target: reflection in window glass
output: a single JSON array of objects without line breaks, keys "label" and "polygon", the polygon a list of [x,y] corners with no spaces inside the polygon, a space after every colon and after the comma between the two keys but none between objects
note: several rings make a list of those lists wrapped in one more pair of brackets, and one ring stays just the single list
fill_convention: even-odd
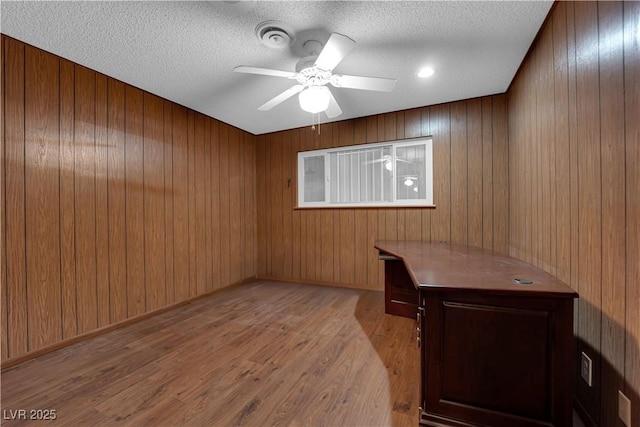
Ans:
[{"label": "reflection in window glass", "polygon": [[325,161],[324,156],[315,156],[313,157],[306,157],[304,160],[304,202],[321,202],[325,200]]},{"label": "reflection in window glass", "polygon": [[406,200],[425,199],[426,195],[426,187],[425,166],[424,162],[425,156],[425,147],[422,143],[421,145],[414,145],[398,147],[396,151],[396,165],[397,169],[396,190],[396,198],[399,200]]}]

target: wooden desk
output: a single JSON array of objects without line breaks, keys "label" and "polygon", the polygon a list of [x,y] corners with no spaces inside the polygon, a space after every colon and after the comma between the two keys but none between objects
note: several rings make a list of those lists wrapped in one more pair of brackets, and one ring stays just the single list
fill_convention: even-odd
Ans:
[{"label": "wooden desk", "polygon": [[[377,241],[375,245],[385,262],[385,279],[396,298],[389,298],[392,309],[400,307],[404,315],[418,314],[417,339],[421,346],[421,397],[420,426],[547,426],[568,427],[572,425],[571,393],[574,364],[573,299],[579,296],[562,282],[542,270],[513,258],[462,245],[408,241]],[[532,284],[517,284],[513,279],[529,279]],[[418,293],[414,301],[409,291],[412,286]]]}]

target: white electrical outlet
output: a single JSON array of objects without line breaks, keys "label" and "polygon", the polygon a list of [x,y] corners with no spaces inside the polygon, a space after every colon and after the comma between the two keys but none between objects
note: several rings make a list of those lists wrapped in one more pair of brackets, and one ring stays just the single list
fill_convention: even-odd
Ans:
[{"label": "white electrical outlet", "polygon": [[590,388],[592,385],[592,361],[583,351],[581,354],[581,376]]},{"label": "white electrical outlet", "polygon": [[631,404],[629,399],[619,390],[618,394],[619,400],[618,416],[626,426],[631,427]]}]

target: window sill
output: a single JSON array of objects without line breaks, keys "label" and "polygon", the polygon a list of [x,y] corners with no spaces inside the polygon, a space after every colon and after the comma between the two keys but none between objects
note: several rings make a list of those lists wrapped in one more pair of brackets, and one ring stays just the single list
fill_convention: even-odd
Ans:
[{"label": "window sill", "polygon": [[401,205],[397,204],[391,205],[337,205],[333,205],[321,206],[306,206],[302,207],[298,206],[294,207],[294,210],[324,210],[331,209],[335,210],[350,209],[372,209],[376,210],[381,209],[435,209],[437,205]]}]

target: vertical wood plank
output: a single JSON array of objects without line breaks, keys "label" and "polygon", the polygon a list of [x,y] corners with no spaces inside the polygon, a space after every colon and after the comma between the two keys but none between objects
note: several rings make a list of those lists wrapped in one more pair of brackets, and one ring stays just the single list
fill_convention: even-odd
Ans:
[{"label": "vertical wood plank", "polygon": [[213,249],[212,238],[212,183],[211,178],[212,174],[211,141],[211,124],[212,120],[208,117],[204,117],[204,154],[203,152],[204,162],[203,168],[204,176],[204,199],[205,221],[205,233],[204,231],[205,243],[205,288],[206,292],[214,290],[213,283],[213,272],[212,253]]},{"label": "vertical wood plank", "polygon": [[103,327],[110,324],[109,265],[109,227],[108,204],[108,181],[107,177],[108,155],[107,124],[108,124],[107,77],[96,73],[95,125],[96,169],[96,190],[96,257],[97,311],[98,327]]},{"label": "vertical wood plank", "polygon": [[145,292],[144,221],[144,185],[143,118],[143,91],[129,86],[125,86],[125,136],[126,226],[127,280],[127,296],[128,318],[145,313]]},{"label": "vertical wood plank", "polygon": [[[425,209],[405,209],[405,238],[409,240],[422,240],[422,212]],[[406,139],[420,137],[422,129],[421,118],[421,109],[412,109],[404,111],[403,120],[403,135]]]},{"label": "vertical wood plank", "polygon": [[481,103],[481,109],[482,121],[481,125],[482,163],[482,248],[493,250],[493,116],[492,97],[483,97]]},{"label": "vertical wood plank", "polygon": [[[531,189],[529,184],[530,170],[530,161],[528,162],[524,159],[529,152],[528,139],[529,137],[527,131],[530,127],[529,118],[530,100],[526,99],[518,112],[518,119],[521,125],[517,127],[518,142],[520,143],[514,146],[515,154],[515,170],[522,171],[518,176],[518,190],[514,190],[514,196],[516,200],[513,205],[517,207],[517,210],[513,210],[513,215],[516,224],[515,231],[517,237],[514,241],[515,251],[515,256],[526,261],[530,261],[530,233],[531,213],[526,204],[531,193]],[[530,85],[528,82],[531,80],[528,63],[524,63],[522,70],[523,76],[519,95],[522,100]]]},{"label": "vertical wood plank", "polygon": [[623,326],[625,322],[625,211],[619,207],[625,205],[625,170],[624,95],[625,97],[623,55],[624,37],[620,31],[623,21],[623,5],[618,2],[602,2],[598,4],[599,62],[599,102],[601,125],[602,205],[602,270],[601,275],[602,321],[601,334],[602,374],[601,400],[602,404],[601,425],[615,425],[618,421],[618,404],[614,397],[624,386],[624,365],[625,331]]},{"label": "vertical wood plank", "polygon": [[[338,283],[355,284],[356,256],[355,215],[354,209],[341,209],[339,212],[339,232],[340,244],[338,253],[340,259],[338,278]],[[338,122],[337,129],[339,146],[346,146],[354,144],[354,125],[353,121]]]},{"label": "vertical wood plank", "polygon": [[[379,239],[387,239],[386,233],[387,231],[386,227],[386,223],[387,209],[378,209],[378,224],[377,235]],[[377,120],[377,134],[378,140],[375,142],[380,142],[384,141],[385,137],[385,122],[384,115],[380,115]],[[381,289],[384,283],[384,263],[376,262],[378,270],[378,280],[376,284],[376,288]]]},{"label": "vertical wood plank", "polygon": [[468,163],[467,110],[467,101],[451,103],[451,242],[466,244],[468,240],[468,192],[467,185]]},{"label": "vertical wood plank", "polygon": [[[322,259],[319,277],[323,282],[333,282],[334,278],[334,263],[335,259],[334,234],[334,212],[330,209],[322,209],[319,213],[321,218],[320,227],[317,232],[321,237],[321,259]],[[331,125],[326,125],[322,127],[320,138],[320,149],[332,147],[333,129]]]},{"label": "vertical wood plank", "polygon": [[211,176],[212,184],[211,188],[212,218],[212,228],[211,232],[212,252],[210,261],[213,267],[212,288],[217,289],[223,286],[221,275],[221,222],[220,199],[220,126],[219,122],[212,120],[210,124],[211,126]]},{"label": "vertical wood plank", "polygon": [[595,310],[600,306],[601,248],[602,241],[600,227],[602,217],[601,204],[600,123],[600,117],[598,83],[598,49],[593,47],[598,45],[597,32],[588,30],[597,27],[597,3],[577,3],[575,11],[576,39],[576,76],[578,120],[578,139],[580,146],[578,153],[579,203],[578,207],[579,237],[579,268],[578,272],[581,285],[580,297],[581,313],[586,314],[580,318],[580,336],[596,351],[600,351],[600,318]]},{"label": "vertical wood plank", "polygon": [[[432,217],[433,209],[421,209],[421,241],[430,241],[432,238]],[[430,107],[423,107],[420,112],[420,119],[421,123],[420,127],[421,131],[421,136],[426,136],[433,137],[433,132],[431,127],[430,114]],[[433,173],[435,183],[435,171],[434,169]],[[432,148],[433,146],[433,140],[432,142]]]},{"label": "vertical wood plank", "polygon": [[73,63],[65,60],[60,60],[60,227],[61,273],[62,335],[64,339],[77,335],[77,315],[75,245],[75,158],[74,131],[75,68]]},{"label": "vertical wood plank", "polygon": [[[308,264],[311,262],[310,257],[310,245],[311,227],[309,227],[311,212],[308,210],[300,209],[300,248],[301,252],[300,263],[300,277],[304,279],[308,280],[309,276],[309,268]],[[299,147],[300,151],[308,151],[308,145],[305,129],[300,128],[298,136],[300,142]],[[256,146],[256,163],[260,163],[258,150],[258,146]],[[259,187],[260,178],[256,175],[257,191],[260,192]],[[297,171],[297,154],[295,159]],[[258,223],[259,219],[262,215],[258,213]],[[260,202],[257,200],[257,206],[260,206]],[[259,242],[260,237],[258,237]]]},{"label": "vertical wood plank", "polygon": [[173,181],[173,113],[172,104],[168,101],[163,101],[163,147],[164,151],[163,155],[164,167],[164,185],[165,237],[165,274],[166,292],[165,300],[168,305],[176,301],[175,293],[174,256],[174,220],[173,213],[174,205],[173,201],[176,193]]},{"label": "vertical wood plank", "polygon": [[295,209],[298,205],[297,200],[298,178],[297,157],[297,153],[302,151],[301,129],[295,129],[292,134],[292,145],[289,154],[289,160],[291,167],[290,175],[291,181],[289,192],[291,193],[292,219],[292,278],[297,278],[301,277],[303,253],[302,252],[303,243],[301,241],[301,210]]},{"label": "vertical wood plank", "polygon": [[278,167],[270,170],[271,166],[277,162],[277,157],[275,153],[275,148],[278,143],[277,139],[277,135],[272,134],[266,139],[265,154],[265,160],[269,171],[266,182],[267,186],[265,193],[267,202],[266,223],[267,227],[266,232],[267,245],[266,250],[266,271],[270,276],[274,271],[274,267],[277,263],[277,258],[275,244],[273,237],[275,233],[276,217],[276,213],[279,209],[279,204],[276,202],[275,195],[279,180],[277,176]]},{"label": "vertical wood plank", "polygon": [[[410,239],[408,236],[408,229],[407,231],[409,217],[408,219],[408,212],[412,209],[398,209],[398,239]],[[406,139],[405,129],[406,111],[400,111],[396,113],[396,140]]]},{"label": "vertical wood plank", "polygon": [[531,78],[528,91],[532,100],[529,111],[529,124],[528,133],[529,155],[530,161],[528,162],[529,174],[527,174],[528,184],[531,190],[525,210],[530,213],[529,244],[529,262],[537,266],[542,266],[542,214],[543,210],[542,189],[542,166],[541,153],[543,144],[541,140],[543,136],[541,121],[537,120],[542,114],[543,93],[541,95],[540,78],[537,77],[541,69],[541,44],[537,43],[532,51],[530,72]]},{"label": "vertical wood plank", "polygon": [[[247,142],[245,160],[245,168],[248,168],[247,179],[244,186],[246,219],[248,225],[246,231],[248,233],[246,250],[248,259],[246,273],[246,277],[256,277],[257,253],[257,234],[256,229],[257,225],[256,182],[256,139],[251,135],[245,132],[245,138]],[[299,232],[303,231],[299,226]]]},{"label": "vertical wood plank", "polygon": [[[382,125],[382,130],[378,132],[382,137],[381,141],[392,141],[396,140],[397,122],[397,117],[396,113],[386,113],[381,116],[381,120],[379,120],[379,126]],[[385,239],[392,240],[398,239],[398,209],[393,208],[384,210],[383,215],[384,233]]]},{"label": "vertical wood plank", "polygon": [[625,113],[625,149],[626,171],[626,309],[625,381],[625,393],[632,401],[632,424],[640,420],[640,310],[634,308],[640,307],[640,240],[636,237],[640,235],[640,196],[638,190],[640,186],[640,125],[637,119],[640,115],[640,2],[625,2],[623,6],[624,20],[624,63]]},{"label": "vertical wood plank", "polygon": [[433,240],[438,241],[449,241],[451,237],[451,168],[450,107],[447,103],[430,108],[430,125],[433,135],[434,184],[434,203],[436,207],[432,214],[431,229],[431,235]]},{"label": "vertical wood plank", "polygon": [[249,139],[247,132],[241,131],[240,134],[240,169],[241,171],[239,184],[241,189],[239,205],[241,229],[240,244],[240,249],[241,253],[240,260],[240,279],[243,280],[248,277],[248,264],[250,261],[248,245],[248,226],[249,208],[246,204],[246,197],[249,192],[250,172],[248,166],[249,159],[247,149]]},{"label": "vertical wood plank", "polygon": [[405,239],[410,240],[422,240],[422,209],[406,209],[405,214]]},{"label": "vertical wood plank", "polygon": [[[384,238],[383,229],[379,228],[379,218],[384,213],[374,209],[367,209],[367,224],[369,253],[368,258],[368,286],[372,289],[377,289],[379,284],[383,279],[382,268],[376,252],[373,247],[376,240]],[[366,143],[374,143],[379,141],[378,134],[378,116],[370,116],[366,118]]]},{"label": "vertical wood plank", "polygon": [[127,261],[126,182],[125,113],[125,85],[113,79],[108,79],[108,131],[107,135],[108,147],[108,160],[107,173],[108,177],[109,257],[110,318],[111,322],[118,322],[128,318]]},{"label": "vertical wood plank", "polygon": [[265,273],[269,275],[272,274],[272,251],[273,241],[272,237],[273,229],[273,218],[276,207],[273,191],[277,184],[275,180],[275,173],[270,169],[270,165],[274,164],[275,160],[273,158],[273,148],[275,143],[275,134],[270,134],[265,141],[265,159],[266,167],[268,171],[265,182],[268,187],[263,190],[266,198],[266,207],[265,218],[266,224],[265,237],[266,241],[265,254]]},{"label": "vertical wood plank", "polygon": [[246,260],[245,256],[246,250],[246,236],[245,231],[246,225],[244,220],[245,218],[244,201],[245,185],[245,181],[247,177],[247,172],[245,168],[244,158],[245,154],[245,137],[243,131],[239,130],[238,161],[238,172],[239,170],[238,183],[239,188],[238,195],[238,204],[237,208],[238,214],[239,226],[238,247],[239,245],[238,268],[237,276],[239,281],[245,278],[245,268]]},{"label": "vertical wood plank", "polygon": [[[316,280],[317,276],[317,271],[316,266],[321,263],[319,261],[319,252],[321,245],[321,241],[319,238],[317,227],[319,215],[316,210],[305,210],[306,222],[305,232],[306,252],[307,255],[305,263],[306,269],[306,274],[304,277],[310,280]],[[305,141],[305,150],[308,151],[314,149],[313,134],[306,129],[301,130]]]},{"label": "vertical wood plank", "polygon": [[278,261],[278,256],[277,252],[279,248],[273,246],[278,244],[274,239],[276,231],[277,218],[281,203],[276,200],[276,194],[279,187],[279,179],[278,175],[281,171],[280,166],[271,169],[273,165],[277,164],[279,156],[276,154],[275,150],[279,144],[279,134],[270,134],[265,141],[265,160],[267,173],[265,183],[267,187],[265,193],[267,206],[266,219],[266,235],[267,242],[265,260],[266,270],[270,276],[277,269]]},{"label": "vertical wood plank", "polygon": [[578,127],[577,128],[578,150],[577,154],[578,168],[578,210],[576,219],[578,223],[578,279],[580,283],[580,289],[578,329],[579,333],[578,351],[584,351],[593,358],[594,387],[588,387],[584,381],[578,381],[577,388],[578,399],[585,404],[593,420],[599,424],[601,411],[599,397],[601,365],[600,358],[601,317],[597,308],[601,306],[601,249],[602,242],[601,231],[601,164],[599,91],[598,48],[598,33],[592,29],[597,28],[597,3],[575,3],[576,58],[576,90]]},{"label": "vertical wood plank", "polygon": [[540,251],[540,267],[549,272],[553,273],[555,269],[555,247],[552,243],[552,232],[555,216],[555,197],[552,197],[552,183],[555,177],[555,168],[551,167],[552,159],[551,155],[555,150],[555,133],[551,125],[555,116],[553,99],[554,91],[553,78],[554,74],[553,61],[553,41],[551,27],[553,21],[548,21],[541,30],[541,36],[538,43],[540,47],[539,68],[538,72],[540,85],[538,98],[539,102],[538,114],[540,139],[540,156],[541,170],[539,194],[541,198],[540,207],[540,227],[539,231]]},{"label": "vertical wood plank", "polygon": [[[555,74],[554,59],[553,19],[549,19],[545,27],[545,31],[549,33],[549,37],[545,66],[547,70],[546,75],[548,79],[545,102],[548,107],[545,111],[545,118],[546,124],[545,131],[548,139],[553,142],[547,150],[547,158],[549,173],[548,193],[550,210],[549,215],[550,226],[549,245],[550,254],[549,267],[548,271],[555,276],[557,273],[557,244],[556,240],[557,232],[557,175],[555,162],[556,144],[554,122],[556,117],[555,106],[555,83],[554,78]],[[553,116],[548,115],[553,110]]]},{"label": "vertical wood plank", "polygon": [[230,282],[230,261],[229,257],[230,247],[229,241],[230,237],[229,227],[230,223],[229,214],[230,214],[229,207],[230,190],[229,185],[229,126],[225,124],[220,124],[220,131],[219,136],[220,140],[219,153],[219,172],[220,194],[219,198],[220,212],[220,248],[221,258],[220,262],[221,270],[221,280],[219,284],[220,287],[227,286]]},{"label": "vertical wood plank", "polygon": [[[354,214],[355,266],[354,281],[357,285],[363,287],[368,286],[367,271],[367,266],[369,255],[372,251],[372,247],[368,241],[368,232],[367,228],[368,222],[368,209],[355,209]],[[353,143],[357,145],[366,143],[366,119],[355,119],[353,126]]]},{"label": "vertical wood plank", "polygon": [[163,197],[165,192],[164,161],[164,147],[163,100],[145,92],[143,102],[143,124],[143,169],[144,189],[143,193],[144,213],[144,256],[145,272],[144,276],[146,304],[146,311],[156,310],[166,305],[165,260],[165,222]]},{"label": "vertical wood plank", "polygon": [[28,350],[35,350],[58,341],[62,338],[62,325],[60,295],[59,174],[59,62],[58,58],[27,45],[25,52],[25,99],[24,103],[25,143],[24,151],[25,161],[26,262],[26,277],[27,281],[26,302],[28,321]]},{"label": "vertical wood plank", "polygon": [[5,186],[6,176],[3,174],[6,169],[6,157],[5,150],[6,144],[4,122],[5,118],[4,114],[5,110],[5,82],[4,78],[5,72],[5,37],[0,35],[0,71],[1,75],[0,80],[0,137],[2,140],[0,158],[1,158],[0,171],[2,182],[0,182],[0,240],[3,240],[0,244],[0,303],[1,307],[0,328],[1,332],[0,355],[0,360],[3,361],[7,360],[9,356],[8,349],[8,317],[6,273],[6,242],[4,238],[6,234],[6,226],[5,217],[6,207]]},{"label": "vertical wood plank", "polygon": [[97,298],[96,208],[96,143],[95,139],[96,121],[95,117],[96,89],[96,73],[86,68],[75,65],[75,122],[74,126],[75,162],[75,188],[76,260],[76,283],[78,307],[78,333],[85,333],[98,327]]},{"label": "vertical wood plank", "polygon": [[556,142],[554,155],[556,175],[556,209],[557,215],[555,235],[556,247],[556,276],[566,283],[570,283],[570,231],[571,213],[570,198],[570,164],[568,95],[569,87],[568,76],[566,3],[558,3],[553,14],[554,66],[554,88],[555,138]]},{"label": "vertical wood plank", "polygon": [[283,132],[280,143],[282,147],[281,156],[279,163],[282,170],[281,185],[282,200],[281,209],[282,238],[280,239],[280,243],[282,250],[282,266],[281,277],[291,278],[293,267],[293,241],[292,218],[292,203],[293,183],[291,157],[292,145],[292,130]]},{"label": "vertical wood plank", "polygon": [[240,136],[238,128],[229,128],[229,180],[229,228],[230,232],[229,245],[230,274],[229,281],[226,285],[238,282],[241,278],[240,268],[241,262],[241,249],[240,242],[241,234],[240,211],[240,199],[242,190],[240,182],[241,175],[240,164]]},{"label": "vertical wood plank", "polygon": [[493,229],[494,251],[504,254],[508,252],[509,233],[508,235],[509,213],[509,175],[508,166],[509,150],[507,114],[507,104],[505,95],[498,95],[493,98],[493,115],[494,119],[493,134],[493,198],[494,202],[493,209]]},{"label": "vertical wood plank", "polygon": [[[267,226],[266,219],[266,214],[267,204],[265,184],[267,179],[266,150],[266,137],[260,134],[256,141],[256,184],[258,188],[256,195],[256,203],[260,208],[260,213],[257,217],[257,274],[262,275],[266,275],[266,259],[267,243],[266,230]],[[311,228],[309,223],[305,223],[306,239],[308,239],[308,235]],[[303,214],[308,217],[308,212]],[[309,253],[308,248],[304,253]],[[306,277],[303,273],[303,277]]]},{"label": "vertical wood plank", "polygon": [[197,253],[196,218],[197,214],[196,209],[196,169],[195,165],[196,161],[195,136],[195,112],[188,109],[187,114],[187,184],[188,206],[188,224],[189,282],[189,296],[193,297],[198,294],[197,285],[197,278],[198,274],[197,267]]},{"label": "vertical wood plank", "polygon": [[[336,209],[331,211],[330,220],[332,225],[333,237],[333,245],[336,249],[340,247],[341,241],[341,217],[343,213],[343,209]],[[335,283],[339,283],[342,260],[340,256],[340,250],[332,250],[333,262],[333,272],[331,281]],[[339,132],[337,123],[331,123],[330,126],[331,136],[328,141],[328,147],[333,148],[337,147],[339,143]]]},{"label": "vertical wood plank", "polygon": [[484,184],[483,179],[483,170],[482,119],[482,99],[474,99],[467,101],[467,186],[468,211],[467,216],[468,244],[474,246],[479,247],[483,247],[483,188]]},{"label": "vertical wood plank", "polygon": [[521,205],[525,218],[523,238],[526,256],[525,261],[538,266],[538,248],[539,206],[537,202],[538,192],[538,170],[539,166],[537,114],[538,86],[535,76],[539,49],[533,49],[526,69],[528,77],[525,83],[526,92],[529,102],[524,112],[525,117],[525,146],[528,159],[523,157],[522,161],[524,173],[523,177],[526,184],[525,202]]},{"label": "vertical wood plank", "polygon": [[189,219],[188,200],[188,141],[187,131],[188,121],[186,108],[173,104],[173,175],[174,191],[173,200],[174,222],[174,263],[175,293],[176,301],[186,300],[190,295],[189,268],[189,228],[188,223]]},{"label": "vertical wood plank", "polygon": [[[568,42],[567,46],[568,64],[568,77],[569,137],[569,148],[570,160],[569,164],[570,174],[570,210],[571,214],[570,235],[571,244],[570,249],[571,258],[570,263],[571,272],[570,275],[570,286],[580,294],[580,283],[578,279],[578,167],[578,131],[576,83],[576,51],[575,28],[575,3],[567,3],[567,32]],[[578,323],[580,315],[580,305],[577,303],[574,313],[574,331],[577,336],[578,333]]]},{"label": "vertical wood plank", "polygon": [[[520,154],[523,145],[520,138],[521,120],[522,115],[521,113],[522,107],[519,106],[519,95],[522,89],[524,80],[522,66],[510,88],[508,95],[508,111],[509,119],[508,138],[510,146],[509,153],[509,170],[514,171],[519,170]],[[521,216],[516,213],[519,206],[520,198],[520,193],[522,193],[521,174],[512,173],[509,178],[509,210],[511,213],[509,223],[509,240],[508,255],[521,259],[520,236],[520,226]],[[495,182],[493,182],[493,188],[495,188]]]},{"label": "vertical wood plank", "polygon": [[28,352],[28,329],[25,232],[25,100],[24,96],[25,78],[25,45],[7,37],[4,45],[5,53],[4,71],[5,95],[6,99],[4,115],[5,137],[5,180],[6,196],[5,215],[6,229],[5,242],[7,250],[7,303],[9,308],[8,315],[8,357],[14,357]]},{"label": "vertical wood plank", "polygon": [[205,138],[204,126],[205,120],[203,115],[196,113],[194,117],[194,178],[195,176],[194,186],[195,210],[194,215],[195,235],[194,233],[195,249],[196,287],[196,294],[200,295],[206,292],[207,286],[206,280],[208,259],[206,249],[206,222],[205,199]]}]

